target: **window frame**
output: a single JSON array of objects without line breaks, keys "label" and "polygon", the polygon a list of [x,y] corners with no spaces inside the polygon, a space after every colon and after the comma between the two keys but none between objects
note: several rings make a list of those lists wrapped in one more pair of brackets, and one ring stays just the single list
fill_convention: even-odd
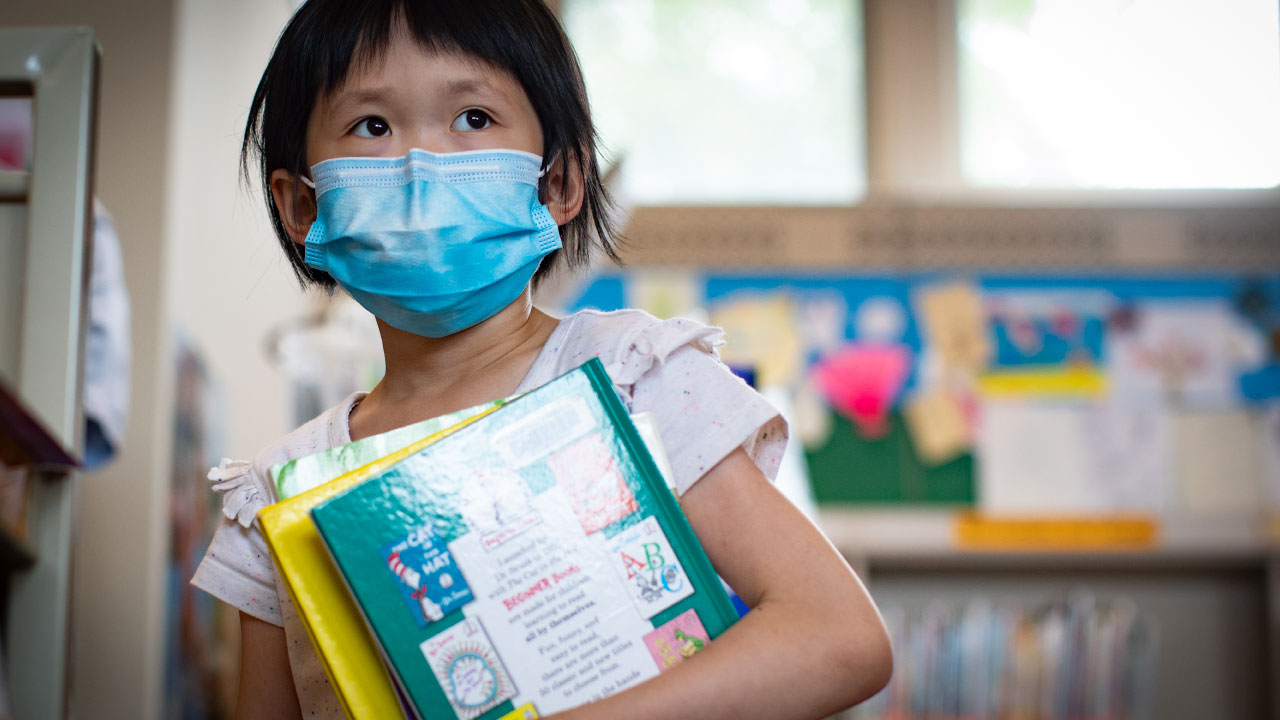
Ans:
[{"label": "window frame", "polygon": [[626,206],[624,259],[632,266],[751,268],[806,267],[824,270],[999,268],[1256,270],[1260,267],[1280,267],[1280,187],[1259,189],[1029,189],[979,188],[965,184],[960,169],[956,0],[862,0],[864,38],[866,195],[852,205],[692,206]]}]

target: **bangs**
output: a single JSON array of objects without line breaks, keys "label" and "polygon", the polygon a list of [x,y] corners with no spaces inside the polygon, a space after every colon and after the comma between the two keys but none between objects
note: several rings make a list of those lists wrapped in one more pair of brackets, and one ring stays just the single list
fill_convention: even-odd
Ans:
[{"label": "bangs", "polygon": [[344,0],[338,9],[312,19],[306,17],[309,2],[300,9],[297,20],[306,36],[330,38],[329,42],[303,44],[299,49],[312,57],[300,57],[294,66],[315,68],[314,74],[303,83],[311,92],[312,103],[339,90],[351,74],[378,65],[385,57],[394,40],[403,33],[425,52],[455,54],[479,61],[509,74],[519,82],[544,124],[545,118],[537,93],[530,89],[545,87],[536,70],[545,59],[546,48],[531,42],[526,29],[537,25],[523,4],[494,0],[450,0],[431,2],[408,0]]}]

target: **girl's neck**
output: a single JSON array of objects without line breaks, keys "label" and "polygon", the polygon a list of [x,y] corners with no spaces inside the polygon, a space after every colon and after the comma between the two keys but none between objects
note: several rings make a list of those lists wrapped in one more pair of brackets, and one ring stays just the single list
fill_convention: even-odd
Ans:
[{"label": "girl's neck", "polygon": [[353,440],[511,395],[527,374],[558,321],[533,307],[527,289],[519,299],[493,317],[471,328],[443,338],[428,338],[401,331],[379,321],[386,367],[385,376],[354,411],[350,419],[351,436]]}]

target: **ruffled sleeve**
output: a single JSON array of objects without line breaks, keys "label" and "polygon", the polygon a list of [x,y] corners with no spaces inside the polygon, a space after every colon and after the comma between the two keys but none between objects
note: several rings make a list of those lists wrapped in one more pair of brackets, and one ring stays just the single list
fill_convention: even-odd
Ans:
[{"label": "ruffled sleeve", "polygon": [[776,408],[738,377],[719,359],[716,348],[723,344],[723,331],[682,318],[644,324],[622,335],[613,356],[601,356],[615,385],[632,412],[651,412],[669,458],[678,494],[683,494],[704,474],[740,446],[768,478],[775,478],[788,436],[787,426]]},{"label": "ruffled sleeve", "polygon": [[227,519],[237,521],[243,528],[249,528],[255,519],[258,511],[264,508],[267,504],[259,484],[253,479],[252,463],[223,459],[219,466],[211,469],[208,474],[208,479],[213,483],[211,487],[222,495],[222,513]]},{"label": "ruffled sleeve", "polygon": [[677,349],[688,347],[718,360],[717,348],[724,344],[722,329],[675,317],[652,325],[635,327],[622,335],[605,369],[628,404],[632,399],[632,391],[635,384],[648,373],[661,364]]},{"label": "ruffled sleeve", "polygon": [[214,490],[221,494],[223,518],[202,561],[190,583],[244,612],[276,625],[281,625],[283,621],[278,599],[274,565],[264,538],[255,520],[257,513],[271,501],[254,463],[223,460],[219,466],[210,470],[208,476]]}]

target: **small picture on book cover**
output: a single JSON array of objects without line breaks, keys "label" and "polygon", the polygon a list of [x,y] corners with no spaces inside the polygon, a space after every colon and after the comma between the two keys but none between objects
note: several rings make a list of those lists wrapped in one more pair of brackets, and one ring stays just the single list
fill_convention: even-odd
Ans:
[{"label": "small picture on book cover", "polygon": [[648,516],[635,525],[624,530],[606,542],[613,563],[622,576],[635,604],[645,618],[649,618],[694,593],[693,586],[655,516]]},{"label": "small picture on book cover", "polygon": [[485,549],[490,550],[504,543],[540,521],[538,514],[532,509],[532,495],[526,482],[517,472],[504,468],[495,466],[478,469],[463,483],[459,496],[459,509],[469,528],[478,534]]},{"label": "small picture on book cover", "polygon": [[550,457],[547,465],[569,499],[584,531],[588,534],[599,531],[635,511],[639,505],[614,461],[613,454],[598,431]]},{"label": "small picture on book cover", "polygon": [[691,608],[644,636],[644,642],[660,671],[663,672],[705,648],[710,642],[709,636],[695,610]]},{"label": "small picture on book cover", "polygon": [[421,643],[420,647],[459,720],[471,720],[516,695],[516,689],[508,672],[494,648],[478,618],[467,618]]},{"label": "small picture on book cover", "polygon": [[465,605],[473,599],[473,594],[446,546],[429,526],[421,526],[411,531],[406,537],[382,547],[381,553],[388,570],[396,579],[396,584],[418,626],[425,627],[430,623],[439,621],[450,612]]},{"label": "small picture on book cover", "polygon": [[523,418],[495,432],[492,437],[492,447],[499,453],[506,465],[519,469],[538,461],[594,429],[598,426],[597,420],[584,399],[573,397],[561,397],[530,413]]}]

